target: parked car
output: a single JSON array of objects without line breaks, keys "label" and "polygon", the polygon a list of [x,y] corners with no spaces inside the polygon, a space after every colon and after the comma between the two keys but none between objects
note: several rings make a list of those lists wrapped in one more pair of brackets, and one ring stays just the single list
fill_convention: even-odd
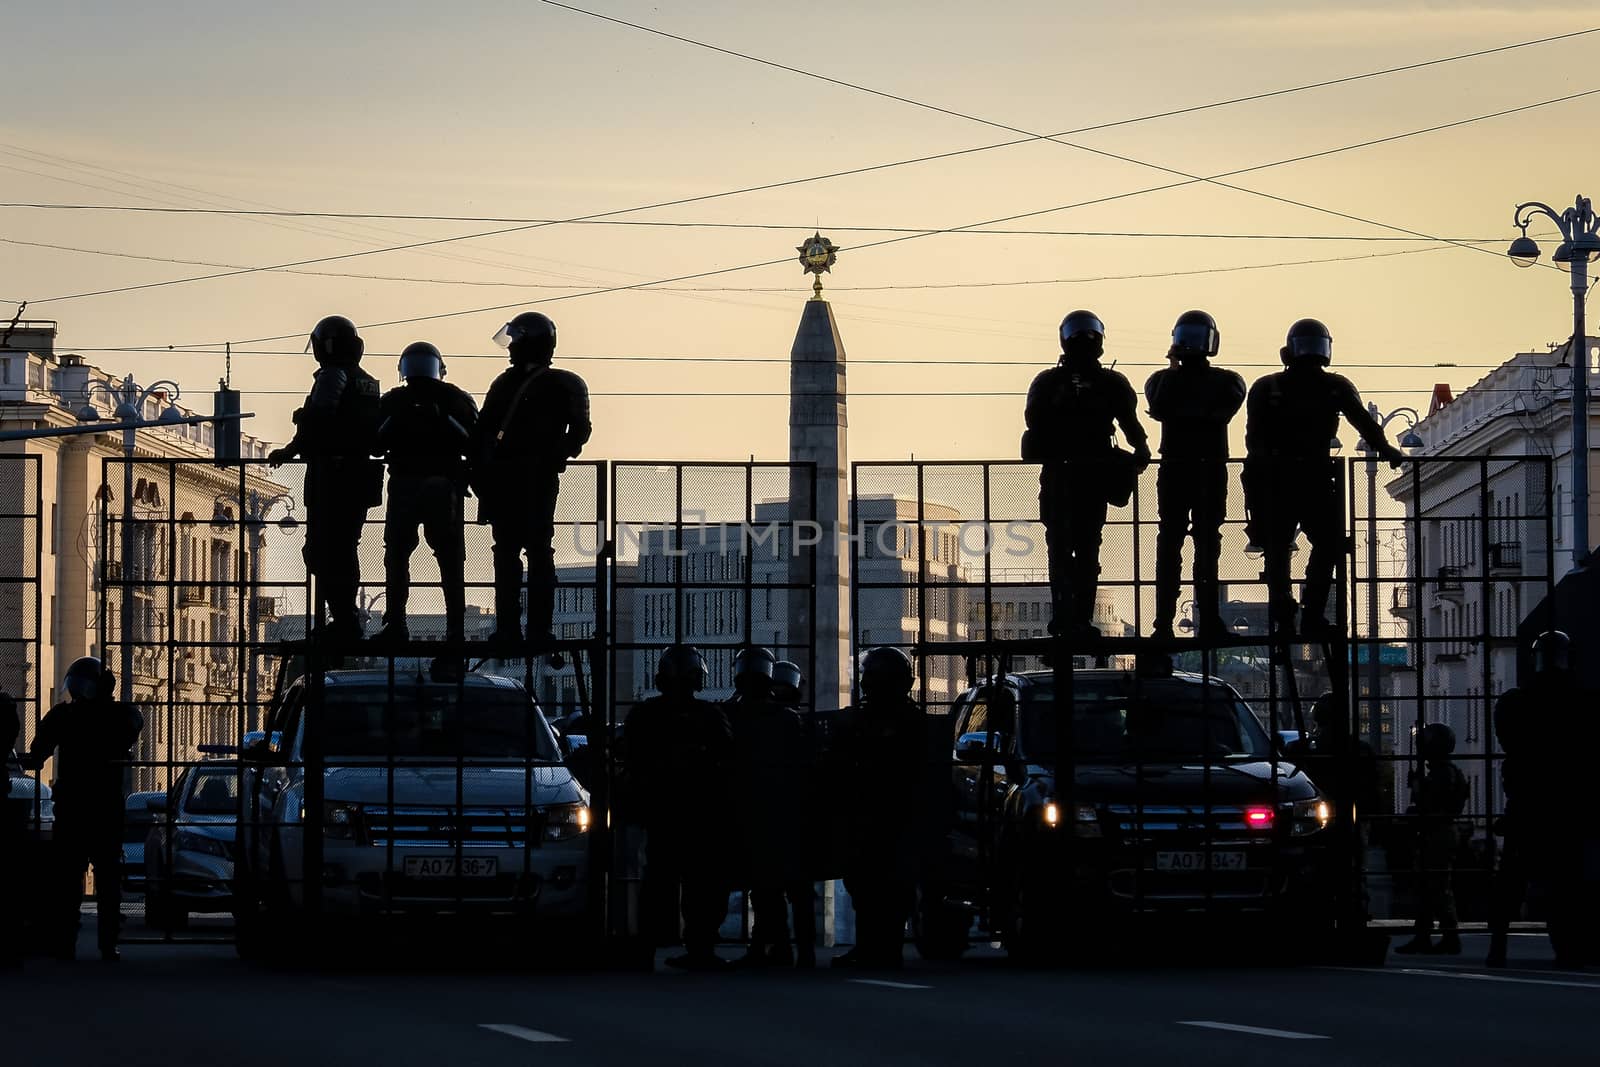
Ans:
[{"label": "parked car", "polygon": [[53,836],[54,814],[53,794],[50,786],[24,771],[15,752],[7,753],[5,764],[9,790],[6,797],[6,803],[21,806],[26,805],[26,812],[19,815],[28,821],[27,835],[34,840],[48,840]]},{"label": "parked car", "polygon": [[[561,749],[538,706],[515,680],[470,674],[460,685],[374,671],[327,672],[319,687],[298,679],[275,705],[266,736],[245,750],[238,880],[235,902],[240,953],[247,956],[281,942],[279,931],[304,927],[308,909],[307,874],[317,879],[318,911],[347,920],[380,915],[429,919],[444,915],[515,920],[558,939],[580,932],[586,912],[590,845],[588,796],[564,764]],[[325,754],[320,783],[307,777],[307,729]],[[320,834],[320,861],[308,872],[307,854],[310,833]],[[307,786],[321,784],[321,810],[306,810]]]},{"label": "parked car", "polygon": [[184,770],[169,792],[152,796],[148,806],[156,815],[143,851],[146,876],[146,914],[149,925],[168,928],[183,926],[191,913],[231,912],[235,843],[239,809],[240,768],[237,761],[213,759]]},{"label": "parked car", "polygon": [[1046,671],[1009,675],[965,692],[953,706],[951,801],[955,809],[936,884],[926,893],[919,938],[930,954],[959,955],[980,900],[988,899],[994,934],[1018,955],[1091,949],[1137,914],[1143,921],[1204,922],[1223,914],[1232,923],[1260,917],[1289,937],[1314,937],[1331,929],[1333,914],[1324,874],[1331,808],[1304,772],[1278,756],[1267,732],[1232,688],[1217,680],[1181,673],[1150,677],[1117,669],[1074,670],[1071,719],[1074,772],[1070,791],[1058,779],[1058,708],[1054,674]]},{"label": "parked car", "polygon": [[165,793],[154,791],[130,793],[125,799],[122,832],[120,875],[124,892],[139,893],[144,892],[146,875],[145,846],[155,818],[150,806],[152,801],[164,799]]}]

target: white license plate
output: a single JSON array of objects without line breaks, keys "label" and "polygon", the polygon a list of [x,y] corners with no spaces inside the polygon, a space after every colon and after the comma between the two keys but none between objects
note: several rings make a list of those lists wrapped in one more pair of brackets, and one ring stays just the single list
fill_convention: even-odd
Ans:
[{"label": "white license plate", "polygon": [[[1207,868],[1207,854],[1202,851],[1164,851],[1155,853],[1155,871],[1204,872]],[[1246,852],[1212,852],[1210,856],[1210,869],[1218,871],[1238,871],[1246,868]]]},{"label": "white license plate", "polygon": [[452,856],[424,857],[410,856],[405,858],[405,876],[419,878],[488,878],[497,875],[497,859],[493,857],[459,857]]}]

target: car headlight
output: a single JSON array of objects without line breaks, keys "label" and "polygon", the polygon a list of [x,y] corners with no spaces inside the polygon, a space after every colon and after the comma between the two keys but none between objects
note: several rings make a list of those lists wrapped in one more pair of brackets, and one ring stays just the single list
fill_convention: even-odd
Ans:
[{"label": "car headlight", "polygon": [[585,805],[580,803],[552,806],[545,809],[543,839],[548,842],[563,841],[576,837],[589,831],[591,823],[590,809]]},{"label": "car headlight", "polygon": [[325,837],[343,840],[353,840],[357,835],[360,823],[360,808],[356,805],[337,802],[326,802],[324,806],[323,831]]},{"label": "car headlight", "polygon": [[[1097,808],[1091,803],[1077,803],[1074,807],[1074,835],[1081,837],[1100,837],[1102,833]],[[1064,806],[1051,799],[1043,805],[1041,816],[1046,828],[1055,829],[1061,824]]]},{"label": "car headlight", "polygon": [[226,843],[219,839],[187,830],[180,829],[174,835],[173,842],[175,850],[197,852],[222,858],[228,858],[228,851]]},{"label": "car headlight", "polygon": [[1330,826],[1333,813],[1330,803],[1324,798],[1317,796],[1308,800],[1296,802],[1292,805],[1290,828],[1291,836],[1299,837],[1316,833]]}]

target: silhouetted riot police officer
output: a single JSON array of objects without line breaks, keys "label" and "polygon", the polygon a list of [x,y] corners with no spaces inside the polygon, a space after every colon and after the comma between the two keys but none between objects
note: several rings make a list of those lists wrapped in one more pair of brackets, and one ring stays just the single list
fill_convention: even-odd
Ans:
[{"label": "silhouetted riot police officer", "polygon": [[1228,424],[1245,401],[1245,382],[1239,374],[1209,364],[1219,350],[1220,336],[1213,317],[1199,310],[1183,313],[1174,326],[1169,356],[1176,364],[1151,376],[1144,387],[1151,417],[1162,424],[1157,491],[1159,523],[1156,545],[1156,588],[1155,637],[1172,637],[1180,584],[1182,542],[1192,528],[1194,548],[1194,579],[1198,634],[1202,640],[1218,638],[1228,632],[1218,612],[1218,566],[1227,492]]},{"label": "silhouetted riot police officer", "polygon": [[741,833],[740,862],[743,883],[750,888],[755,914],[750,947],[742,964],[788,966],[793,962],[785,897],[787,887],[797,880],[802,868],[804,845],[801,805],[803,800],[800,762],[804,740],[803,727],[795,711],[774,699],[773,686],[777,663],[771,651],[760,646],[741,649],[733,664],[734,695],[725,706],[735,742],[734,801]]},{"label": "silhouetted riot police officer", "polygon": [[1332,629],[1325,615],[1335,565],[1344,539],[1342,502],[1330,446],[1342,414],[1382,458],[1397,466],[1404,459],[1363,405],[1355,387],[1346,377],[1326,371],[1331,359],[1332,335],[1317,319],[1302,319],[1291,325],[1281,357],[1286,369],[1255,381],[1248,394],[1244,486],[1251,539],[1263,549],[1273,627],[1280,634],[1294,634],[1296,606],[1291,592],[1290,553],[1297,529],[1304,531],[1312,549],[1307,565],[1300,633],[1311,638],[1327,637]]},{"label": "silhouetted riot police officer", "polygon": [[447,641],[463,641],[465,605],[464,572],[465,555],[463,501],[468,489],[468,455],[477,418],[476,405],[468,394],[444,381],[446,367],[437,347],[425,342],[412,343],[401,353],[398,370],[404,384],[386,393],[381,399],[378,441],[389,467],[388,507],[384,531],[386,588],[383,639],[402,642],[409,636],[406,615],[410,583],[410,556],[417,546],[419,525],[439,565],[445,610]]},{"label": "silhouetted riot police officer", "polygon": [[[1457,741],[1449,725],[1436,722],[1425,725],[1418,740],[1418,750],[1424,762],[1421,773],[1412,778],[1413,801],[1411,813],[1416,817],[1418,852],[1418,896],[1413,939],[1395,948],[1397,953],[1460,954],[1461,948],[1453,889],[1453,872],[1459,840],[1457,821],[1471,796],[1468,782],[1451,757]],[[1438,943],[1431,942],[1433,920],[1437,919],[1441,936]]]},{"label": "silhouetted riot police officer", "polygon": [[[1141,470],[1151,461],[1145,433],[1137,418],[1135,393],[1123,375],[1100,365],[1106,331],[1100,320],[1089,311],[1074,311],[1061,322],[1060,335],[1063,354],[1059,365],[1037,375],[1029,389],[1025,414],[1027,429],[1022,438],[1022,459],[1041,462],[1040,514],[1046,530],[1053,614],[1049,629],[1053,635],[1068,631],[1080,636],[1099,636],[1092,623],[1102,534],[1111,500],[1126,501],[1137,468]],[[1114,424],[1135,449],[1132,466],[1120,462],[1112,442]]]},{"label": "silhouetted riot police officer", "polygon": [[554,521],[560,477],[569,459],[577,457],[592,433],[587,386],[577,374],[551,367],[556,345],[556,324],[539,312],[524,312],[505,324],[494,340],[508,350],[512,366],[493,381],[483,406],[474,440],[474,487],[480,498],[479,519],[491,525],[495,579],[496,628],[491,640],[507,650],[522,645],[521,594],[523,587],[523,552],[527,552],[528,640],[536,643],[551,636],[555,584]]},{"label": "silhouetted riot police officer", "polygon": [[[787,899],[793,932],[795,966],[800,969],[815,968],[816,914],[814,875],[822,854],[822,824],[814,809],[819,783],[819,743],[814,716],[803,713],[804,677],[799,665],[789,660],[775,663],[771,686],[771,699],[776,706],[794,714],[801,725],[801,739],[789,757],[796,834],[785,866],[788,873],[782,894]],[[769,909],[784,906],[782,898],[775,903],[757,901],[757,915],[763,906]],[[783,961],[784,944],[772,953],[779,962]]]},{"label": "silhouetted riot police officer", "polygon": [[55,752],[53,849],[58,862],[51,923],[58,957],[71,959],[74,950],[85,871],[92,864],[95,873],[98,943],[102,958],[111,963],[119,958],[117,947],[120,918],[120,866],[125,774],[129,752],[143,728],[143,716],[135,706],[114,700],[114,677],[97,658],[83,657],[70,664],[62,683],[71,700],[53,706],[40,722],[31,744],[28,765],[37,770]]},{"label": "silhouetted riot police officer", "polygon": [[672,966],[695,970],[722,966],[714,951],[718,930],[727,910],[726,838],[716,831],[730,802],[729,777],[733,751],[733,736],[722,708],[695,696],[706,685],[705,659],[693,645],[673,645],[662,652],[654,680],[659,694],[642,702],[630,711],[621,733],[626,805],[632,821],[646,829],[645,904],[647,922],[660,943],[677,943],[680,907],[685,954],[666,961]]},{"label": "silhouetted riot police officer", "polygon": [[915,675],[910,658],[900,649],[886,646],[870,649],[862,658],[860,674],[861,702],[840,712],[839,742],[849,764],[846,802],[856,814],[846,867],[845,884],[856,912],[856,947],[833,961],[835,966],[892,969],[902,966],[905,926],[914,906],[922,828],[917,817],[926,807],[927,716],[911,695]]},{"label": "silhouetted riot police officer", "polygon": [[319,365],[305,403],[294,415],[296,431],[292,441],[268,455],[273,466],[298,457],[306,460],[304,496],[307,514],[304,559],[315,584],[317,604],[315,631],[322,632],[324,605],[332,621],[327,632],[344,641],[362,637],[356,598],[360,583],[358,545],[368,510],[382,499],[382,465],[371,458],[376,449],[380,391],[378,382],[359,367],[365,345],[350,319],[331,315],[318,322],[307,342]]},{"label": "silhouetted riot police officer", "polygon": [[1486,962],[1491,966],[1504,966],[1509,925],[1519,915],[1530,881],[1538,881],[1544,889],[1549,935],[1558,961],[1564,966],[1581,966],[1584,961],[1578,942],[1587,918],[1581,888],[1581,843],[1588,820],[1583,794],[1588,788],[1587,764],[1594,755],[1579,742],[1574,726],[1592,715],[1572,669],[1570,637],[1560,630],[1541,632],[1532,645],[1533,674],[1528,684],[1507,690],[1495,704],[1494,719],[1495,732],[1505,758],[1500,767],[1506,807],[1497,827],[1505,837],[1494,879],[1489,922],[1491,945]]}]

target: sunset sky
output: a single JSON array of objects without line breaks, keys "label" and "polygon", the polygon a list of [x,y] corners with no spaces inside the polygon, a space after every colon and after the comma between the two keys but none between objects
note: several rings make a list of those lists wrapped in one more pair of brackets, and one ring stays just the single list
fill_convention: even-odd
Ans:
[{"label": "sunset sky", "polygon": [[[1192,306],[1213,312],[1223,335],[1222,361],[1253,378],[1273,366],[1285,326],[1309,314],[1333,327],[1336,360],[1380,406],[1424,405],[1434,381],[1466,386],[1513,353],[1565,339],[1571,327],[1567,280],[1552,270],[1516,271],[1503,255],[1519,199],[1570,205],[1576,192],[1600,195],[1599,95],[1227,179],[1369,223],[1202,184],[997,224],[1008,229],[1288,236],[1296,239],[947,234],[858,249],[898,234],[863,228],[948,229],[1180,181],[1160,171],[1046,141],[619,217],[612,221],[753,224],[772,228],[563,225],[302,267],[339,276],[274,271],[74,299],[76,294],[499,229],[491,222],[272,218],[0,207],[0,312],[60,320],[59,349],[140,378],[177,377],[202,411],[223,365],[219,342],[294,336],[237,345],[233,373],[260,436],[281,440],[312,368],[303,337],[319,316],[340,312],[362,324],[448,313],[433,321],[366,330],[370,370],[390,385],[399,348],[425,338],[450,354],[450,379],[479,392],[504,363],[489,339],[514,310],[472,310],[498,305],[540,306],[560,324],[560,361],[590,381],[597,430],[587,455],[603,458],[781,458],[786,447],[786,360],[807,288],[792,248],[818,227],[843,247],[827,286],[850,357],[852,458],[1011,456],[1017,446],[1021,396],[890,396],[886,393],[1017,394],[1056,354],[1055,328],[1065,311],[1089,306],[1109,324],[1108,352],[1139,386],[1161,360],[1173,318]],[[1014,140],[1020,135],[534,2],[20,3],[9,9],[0,127],[0,201],[564,219]],[[1053,133],[1600,26],[1593,2],[1153,2],[875,3],[592,0],[595,11],[1032,133]],[[1461,62],[1073,135],[1074,142],[1193,174],[1213,175],[1600,89],[1600,33]],[[570,298],[572,293],[770,261],[785,262],[647,290]],[[1308,239],[1399,236],[1374,221],[1438,237],[1494,240],[1484,253],[1421,242]],[[151,355],[108,350],[159,344],[207,351]],[[1345,261],[1232,272],[1226,268],[1316,259]]]}]

